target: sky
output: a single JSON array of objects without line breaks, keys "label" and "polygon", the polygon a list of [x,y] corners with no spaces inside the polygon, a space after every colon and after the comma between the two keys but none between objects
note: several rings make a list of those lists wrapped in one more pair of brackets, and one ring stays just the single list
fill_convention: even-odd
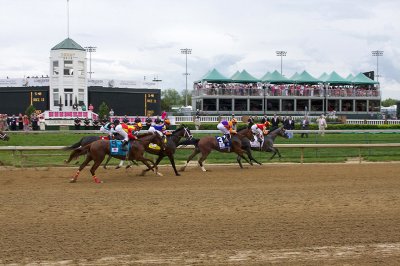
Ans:
[{"label": "sky", "polygon": [[[281,70],[281,58],[276,55],[277,50],[287,51],[286,56],[282,58],[282,71],[287,78],[306,69],[313,77],[319,77],[322,73],[335,71],[343,77],[377,69],[377,58],[372,56],[371,51],[376,50],[384,51],[383,56],[378,58],[382,99],[393,98],[400,99],[400,0],[384,0],[378,1],[362,0],[296,0],[251,0],[247,1],[227,0],[69,0],[69,37],[82,46],[96,46],[96,52],[92,54],[92,79],[146,80],[161,79],[161,89],[173,88],[182,92],[186,87],[186,56],[180,52],[182,48],[192,49],[192,53],[187,55],[188,89],[192,88],[193,81],[200,79],[208,71],[215,68],[228,77],[244,69],[257,78],[261,78],[267,71]],[[0,22],[0,78],[49,75],[50,49],[68,37],[67,0],[0,0],[1,11]]]}]

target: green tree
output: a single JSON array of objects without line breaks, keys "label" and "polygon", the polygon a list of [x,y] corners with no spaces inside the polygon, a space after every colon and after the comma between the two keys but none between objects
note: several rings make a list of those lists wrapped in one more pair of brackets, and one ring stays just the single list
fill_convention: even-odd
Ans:
[{"label": "green tree", "polygon": [[99,107],[99,118],[102,119],[103,119],[104,115],[108,117],[109,112],[109,108],[105,102],[102,102],[100,106]]},{"label": "green tree", "polygon": [[390,107],[388,106],[396,105],[398,101],[398,100],[390,98],[386,99],[382,101],[381,100],[381,105],[385,107]]},{"label": "green tree", "polygon": [[26,110],[25,113],[29,118],[36,110],[36,109],[33,105],[29,105]]},{"label": "green tree", "polygon": [[[188,90],[187,97],[187,105],[191,106],[192,104],[192,91],[194,90]],[[186,90],[183,90],[181,93],[182,100],[181,105],[184,106],[185,106],[186,102]]]},{"label": "green tree", "polygon": [[161,109],[163,110],[170,111],[172,106],[182,105],[182,96],[174,89],[170,88],[170,89],[163,90],[161,93]]}]

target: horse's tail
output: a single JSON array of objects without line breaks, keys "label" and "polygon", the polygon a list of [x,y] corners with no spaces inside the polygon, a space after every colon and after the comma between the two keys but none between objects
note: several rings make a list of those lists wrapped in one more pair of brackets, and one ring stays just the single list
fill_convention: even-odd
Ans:
[{"label": "horse's tail", "polygon": [[70,146],[67,146],[62,149],[65,151],[72,150],[77,148],[81,146],[82,138],[79,142],[75,143]]},{"label": "horse's tail", "polygon": [[78,157],[87,153],[91,146],[91,144],[89,144],[87,145],[73,150],[69,157],[69,159],[64,162],[68,163],[73,160],[78,158]]}]

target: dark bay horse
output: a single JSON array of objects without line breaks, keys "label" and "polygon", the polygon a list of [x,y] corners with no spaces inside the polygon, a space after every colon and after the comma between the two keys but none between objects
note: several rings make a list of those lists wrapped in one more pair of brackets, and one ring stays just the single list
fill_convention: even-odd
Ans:
[{"label": "dark bay horse", "polygon": [[7,134],[1,131],[0,132],[0,140],[5,141],[9,141],[10,138],[9,137]]},{"label": "dark bay horse", "polygon": [[[198,161],[199,165],[203,171],[207,171],[206,170],[203,165],[203,163],[211,152],[213,150],[221,152],[228,153],[233,152],[237,154],[238,156],[237,160],[241,168],[243,168],[242,164],[240,159],[244,159],[248,163],[253,166],[252,160],[256,160],[251,156],[251,150],[247,151],[242,148],[242,141],[245,139],[253,139],[253,134],[250,128],[246,128],[237,132],[237,134],[233,135],[231,139],[231,146],[230,150],[222,148],[221,149],[217,140],[214,136],[206,136],[199,139],[194,142],[195,148],[192,154],[188,158],[185,165],[179,170],[184,171],[188,164],[197,154],[201,153],[201,157]],[[250,154],[250,162],[243,154]]]},{"label": "dark bay horse", "polygon": [[[279,157],[280,160],[281,156],[281,155],[278,149],[274,147],[274,143],[276,136],[280,136],[287,139],[289,138],[289,136],[285,129],[282,127],[275,129],[268,134],[263,136],[265,137],[264,138],[262,146],[251,146],[251,149],[255,151],[271,152],[274,154],[270,157],[269,161],[270,160],[274,158],[277,153]],[[244,142],[245,147],[251,144],[248,142]]]},{"label": "dark bay horse", "polygon": [[[181,138],[185,138],[188,140],[192,139],[193,137],[189,129],[189,128],[182,124],[179,128],[174,131],[169,135],[166,136],[167,141],[165,144],[165,149],[157,149],[147,146],[146,147],[146,152],[153,154],[158,155],[158,157],[155,163],[156,167],[159,164],[162,159],[166,156],[168,157],[176,175],[176,177],[180,175],[177,170],[175,165],[174,156],[175,153],[179,142]],[[143,170],[143,174],[148,171],[151,169],[145,169],[147,170]]]},{"label": "dark bay horse", "polygon": [[[83,147],[78,148],[73,151],[67,161],[67,163],[80,155],[87,154],[86,160],[81,164],[77,172],[70,182],[72,183],[76,182],[80,172],[89,162],[93,160],[95,164],[91,167],[90,171],[95,182],[98,183],[102,183],[96,176],[95,172],[105,158],[106,154],[110,154],[110,140],[98,140]],[[129,152],[127,156],[115,155],[111,155],[114,157],[122,160],[125,159],[139,161],[146,165],[149,169],[153,170],[158,175],[157,167],[152,160],[144,157],[145,147],[152,143],[156,144],[163,148],[164,146],[162,139],[158,134],[146,133],[146,135],[139,139],[135,140],[129,142]],[[150,162],[152,166],[149,164]]]}]

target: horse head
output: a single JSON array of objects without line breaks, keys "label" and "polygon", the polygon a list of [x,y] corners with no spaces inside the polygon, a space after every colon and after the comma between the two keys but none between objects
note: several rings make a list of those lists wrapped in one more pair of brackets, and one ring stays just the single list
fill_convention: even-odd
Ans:
[{"label": "horse head", "polygon": [[278,133],[278,135],[282,136],[284,138],[288,139],[289,137],[289,135],[283,127],[280,127]]}]

